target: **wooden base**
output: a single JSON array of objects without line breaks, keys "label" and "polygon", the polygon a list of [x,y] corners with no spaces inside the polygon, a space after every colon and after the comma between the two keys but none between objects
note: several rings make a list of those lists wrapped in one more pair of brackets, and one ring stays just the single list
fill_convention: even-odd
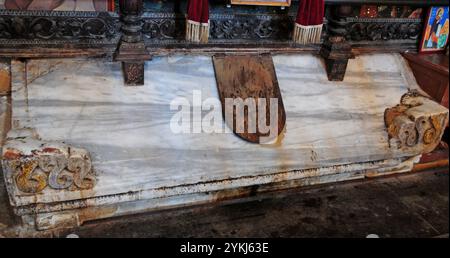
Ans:
[{"label": "wooden base", "polygon": [[348,59],[325,59],[327,75],[329,80],[332,81],[343,81],[344,79],[348,63]]},{"label": "wooden base", "polygon": [[351,46],[343,37],[331,37],[325,41],[322,47],[320,52],[325,61],[327,74],[329,81],[343,81],[345,76],[348,60],[354,57],[352,53]]},{"label": "wooden base", "polygon": [[151,59],[151,55],[149,55],[143,42],[133,43],[127,43],[123,42],[120,46],[117,54],[115,57],[115,61],[121,61],[122,63],[123,72],[125,85],[130,86],[140,86],[144,85],[144,62]]},{"label": "wooden base", "polygon": [[124,76],[124,79],[125,85],[130,86],[140,86],[144,85],[144,66],[145,68],[144,62],[123,62],[122,64]]}]

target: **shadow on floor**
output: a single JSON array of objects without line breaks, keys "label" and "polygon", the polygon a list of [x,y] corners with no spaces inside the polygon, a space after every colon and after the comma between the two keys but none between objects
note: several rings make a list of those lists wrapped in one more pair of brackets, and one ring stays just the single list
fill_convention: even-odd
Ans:
[{"label": "shadow on floor", "polygon": [[238,201],[231,201],[220,204],[158,212],[147,214],[106,220],[87,224],[73,231],[81,237],[365,237],[369,234],[376,234],[382,237],[429,237],[448,236],[449,200],[449,183],[448,172],[422,172],[422,173],[356,182],[338,184],[312,189],[263,194],[259,197]]}]

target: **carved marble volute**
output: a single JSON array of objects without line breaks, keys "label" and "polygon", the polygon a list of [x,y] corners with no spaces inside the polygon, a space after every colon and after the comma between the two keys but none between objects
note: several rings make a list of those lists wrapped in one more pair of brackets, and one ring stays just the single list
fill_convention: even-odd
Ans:
[{"label": "carved marble volute", "polygon": [[445,127],[448,122],[448,110],[429,98],[422,95],[416,91],[411,91],[401,97],[400,104],[392,108],[386,109],[384,117],[389,137],[389,144],[391,148],[407,151],[414,151],[420,153],[427,153],[433,151],[439,143],[442,137]]}]

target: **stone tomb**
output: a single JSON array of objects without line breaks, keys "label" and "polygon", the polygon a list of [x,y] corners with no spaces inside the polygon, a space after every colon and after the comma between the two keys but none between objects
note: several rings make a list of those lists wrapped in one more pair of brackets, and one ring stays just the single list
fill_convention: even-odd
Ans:
[{"label": "stone tomb", "polygon": [[[422,154],[431,151],[439,142],[448,119],[448,110],[430,100],[418,87],[411,71],[401,56],[397,54],[361,55],[350,61],[345,80],[341,82],[329,82],[324,64],[318,56],[305,55],[278,55],[273,58],[286,113],[286,127],[280,139],[273,144],[261,145],[246,142],[232,133],[190,133],[176,134],[171,131],[171,120],[178,110],[171,110],[170,103],[179,96],[192,101],[194,91],[201,91],[201,99],[219,99],[211,56],[179,56],[157,57],[145,65],[145,85],[140,87],[124,87],[120,63],[103,60],[47,59],[12,62],[12,126],[3,148],[3,169],[11,204],[24,223],[37,230],[76,226],[90,220],[209,202],[265,191],[349,180],[410,171]],[[194,119],[192,126],[202,122]]]}]

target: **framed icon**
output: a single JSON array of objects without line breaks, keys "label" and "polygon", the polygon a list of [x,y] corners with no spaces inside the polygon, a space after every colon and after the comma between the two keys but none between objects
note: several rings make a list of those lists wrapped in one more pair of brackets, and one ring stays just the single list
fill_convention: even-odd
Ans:
[{"label": "framed icon", "polygon": [[424,28],[419,50],[421,52],[430,52],[445,51],[448,43],[449,31],[449,6],[443,6],[441,7],[432,7],[429,9],[427,17],[425,21],[426,22]]}]

